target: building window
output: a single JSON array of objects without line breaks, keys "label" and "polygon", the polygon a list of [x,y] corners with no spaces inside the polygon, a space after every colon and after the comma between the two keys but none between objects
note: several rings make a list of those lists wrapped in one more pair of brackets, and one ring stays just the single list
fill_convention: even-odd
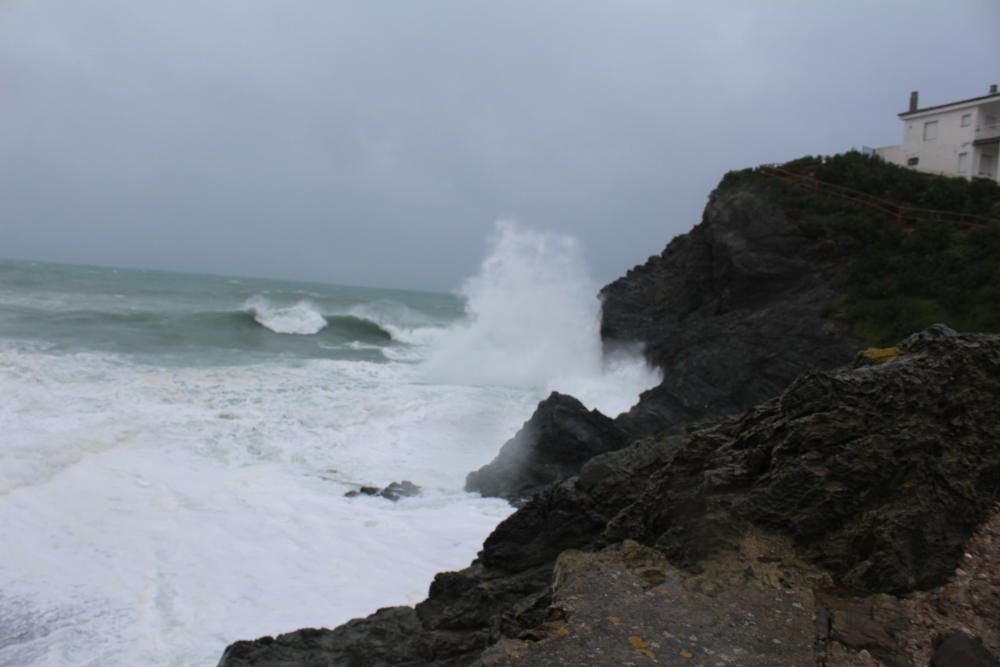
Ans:
[{"label": "building window", "polygon": [[919,158],[917,157],[912,157],[907,159],[907,165],[910,166],[915,166],[919,164]]},{"label": "building window", "polygon": [[935,140],[937,137],[938,121],[930,121],[924,123],[923,134],[923,140],[928,141]]},{"label": "building window", "polygon": [[967,152],[962,152],[958,154],[958,174],[965,174],[968,172],[968,168],[969,156]]},{"label": "building window", "polygon": [[971,125],[971,121],[972,113],[966,113],[961,116],[961,127],[967,127]]},{"label": "building window", "polygon": [[995,155],[985,153],[981,155],[979,175],[990,178],[994,178],[994,161]]}]

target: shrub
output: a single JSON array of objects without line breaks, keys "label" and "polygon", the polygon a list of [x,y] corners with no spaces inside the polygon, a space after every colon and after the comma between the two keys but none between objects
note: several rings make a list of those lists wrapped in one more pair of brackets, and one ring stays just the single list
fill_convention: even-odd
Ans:
[{"label": "shrub", "polygon": [[[812,192],[777,179],[763,177],[753,169],[727,173],[723,184],[754,182],[766,195],[777,201],[809,237],[834,239],[857,250],[833,283],[839,294],[830,316],[852,323],[854,330],[871,345],[888,345],[935,322],[943,322],[961,331],[1000,331],[1000,219],[981,228],[969,230],[942,223],[926,223],[905,231],[890,218],[860,204]],[[872,195],[902,205],[980,215],[995,215],[1000,205],[1000,186],[993,182],[927,175],[854,152],[825,158],[802,158],[784,166],[809,170],[815,178]]]}]

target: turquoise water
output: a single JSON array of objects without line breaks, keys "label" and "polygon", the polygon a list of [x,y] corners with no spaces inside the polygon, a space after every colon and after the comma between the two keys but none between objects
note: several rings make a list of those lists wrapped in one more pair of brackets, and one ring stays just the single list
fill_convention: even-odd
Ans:
[{"label": "turquoise water", "polygon": [[245,278],[25,262],[0,261],[0,338],[41,341],[60,351],[97,351],[137,355],[162,363],[236,363],[275,358],[317,358],[386,361],[386,350],[408,346],[420,329],[447,327],[463,315],[463,301],[454,295]]}]

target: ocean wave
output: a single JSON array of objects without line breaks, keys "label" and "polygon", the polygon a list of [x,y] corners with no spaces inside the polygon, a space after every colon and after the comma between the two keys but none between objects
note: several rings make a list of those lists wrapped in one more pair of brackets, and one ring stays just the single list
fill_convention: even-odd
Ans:
[{"label": "ocean wave", "polygon": [[429,346],[438,340],[447,330],[447,325],[416,309],[392,300],[383,299],[353,306],[345,311],[348,315],[374,323],[391,337],[393,341],[418,346]]},{"label": "ocean wave", "polygon": [[362,342],[388,343],[394,340],[391,333],[376,323],[369,320],[348,315],[328,315],[326,319],[331,330],[337,331],[353,341]]},{"label": "ocean wave", "polygon": [[261,297],[253,297],[244,304],[244,308],[252,314],[255,321],[267,329],[279,334],[312,335],[327,327],[328,322],[321,312],[311,303],[304,300],[287,307],[276,306]]},{"label": "ocean wave", "polygon": [[374,318],[351,312],[344,313],[324,314],[316,304],[307,300],[301,300],[291,305],[277,305],[260,295],[249,298],[244,305],[244,310],[252,315],[254,321],[273,333],[296,335],[314,335],[326,330],[339,338],[359,343],[382,344],[392,341],[394,337],[389,329]]},{"label": "ocean wave", "polygon": [[8,308],[0,315],[5,337],[26,340],[38,340],[65,350],[99,350],[123,353],[196,353],[200,350],[228,351],[238,355],[241,351],[312,357],[341,356],[338,351],[352,350],[345,345],[355,342],[374,347],[390,345],[395,341],[391,332],[373,321],[346,314],[324,314],[309,302],[298,302],[287,305],[266,303],[259,299],[251,300],[234,310],[193,312],[77,310],[55,311],[25,307]]}]

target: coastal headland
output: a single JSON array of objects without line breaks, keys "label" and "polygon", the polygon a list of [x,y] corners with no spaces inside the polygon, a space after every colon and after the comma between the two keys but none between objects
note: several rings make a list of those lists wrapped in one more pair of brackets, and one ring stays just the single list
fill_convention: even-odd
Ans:
[{"label": "coastal headland", "polygon": [[1000,200],[997,184],[923,175],[853,153],[728,173],[710,197],[700,224],[602,290],[604,348],[639,347],[664,376],[631,410],[615,417],[588,410],[572,396],[550,395],[492,462],[469,475],[467,490],[508,499],[519,509],[495,529],[467,569],[437,574],[424,601],[415,606],[386,608],[333,629],[306,629],[229,645],[219,667],[430,665],[670,665],[968,667],[1000,665],[1000,418]]}]

